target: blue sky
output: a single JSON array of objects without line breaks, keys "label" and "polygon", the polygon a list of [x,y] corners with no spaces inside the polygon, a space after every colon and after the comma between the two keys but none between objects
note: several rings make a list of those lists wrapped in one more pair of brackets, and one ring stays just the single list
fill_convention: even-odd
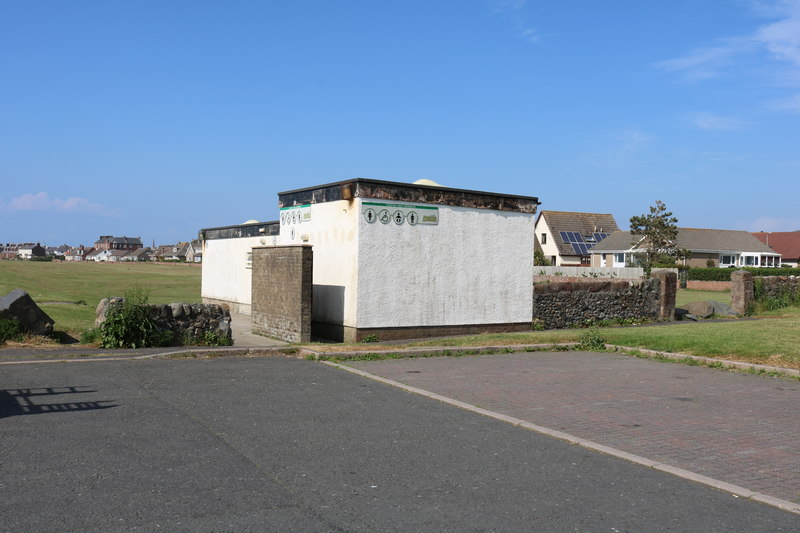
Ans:
[{"label": "blue sky", "polygon": [[356,177],[412,182],[425,177],[447,186],[540,197],[541,209],[612,213],[621,227],[662,199],[685,227],[779,231],[800,230],[800,1],[673,0],[669,2],[488,0],[318,1],[2,1],[0,13],[0,242],[92,243],[101,234],[141,236],[147,244],[191,239],[203,228],[278,218],[277,192]]}]

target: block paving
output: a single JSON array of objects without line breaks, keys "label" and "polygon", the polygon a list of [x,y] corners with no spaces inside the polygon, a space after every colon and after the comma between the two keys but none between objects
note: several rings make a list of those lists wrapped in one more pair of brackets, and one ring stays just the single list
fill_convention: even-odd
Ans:
[{"label": "block paving", "polygon": [[796,380],[739,373],[675,363],[665,363],[615,354],[576,352],[552,353],[535,352],[461,357],[441,357],[351,362],[347,365],[376,375],[617,449],[791,502],[800,503],[800,383]]}]

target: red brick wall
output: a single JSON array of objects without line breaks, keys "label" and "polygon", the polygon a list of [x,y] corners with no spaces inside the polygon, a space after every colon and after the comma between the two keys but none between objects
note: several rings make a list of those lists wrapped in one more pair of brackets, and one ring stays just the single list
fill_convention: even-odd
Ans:
[{"label": "red brick wall", "polygon": [[726,291],[731,290],[731,282],[725,281],[708,281],[688,280],[686,287],[688,289],[714,291]]}]

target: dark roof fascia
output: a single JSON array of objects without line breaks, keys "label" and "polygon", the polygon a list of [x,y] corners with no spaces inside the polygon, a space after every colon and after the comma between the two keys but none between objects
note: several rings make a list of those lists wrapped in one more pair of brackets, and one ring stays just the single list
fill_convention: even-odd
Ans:
[{"label": "dark roof fascia", "polygon": [[[204,240],[230,238],[239,238],[261,236],[268,236],[279,235],[280,221],[276,220],[272,221],[244,224],[205,228],[199,230],[199,236],[200,240]],[[263,232],[259,231],[262,227],[265,231]]]},{"label": "dark roof fascia", "polygon": [[462,189],[361,178],[340,181],[316,186],[286,191],[278,193],[280,208],[358,198],[382,199],[422,203],[523,212],[534,215],[540,203],[537,197],[496,193]]}]

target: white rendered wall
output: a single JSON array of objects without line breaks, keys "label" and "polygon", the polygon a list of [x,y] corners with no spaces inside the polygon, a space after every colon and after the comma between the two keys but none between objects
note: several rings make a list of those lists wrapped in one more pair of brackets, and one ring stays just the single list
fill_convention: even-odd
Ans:
[{"label": "white rendered wall", "polygon": [[208,298],[230,302],[237,304],[240,312],[249,313],[251,298],[252,277],[248,262],[248,255],[254,246],[262,246],[264,241],[272,242],[272,237],[243,237],[245,238],[213,239],[204,241],[204,245],[201,280],[201,294],[203,298]]},{"label": "white rendered wall", "polygon": [[281,222],[279,243],[283,245],[300,244],[311,244],[313,248],[313,277],[312,320],[325,323],[356,327],[356,290],[358,274],[358,242],[357,237],[359,212],[357,208],[358,200],[340,200],[336,201],[281,209]]},{"label": "white rendered wall", "polygon": [[[536,225],[536,229],[535,231],[541,245],[542,250],[546,258],[551,261],[554,256],[556,259],[556,265],[561,264],[561,258],[552,232],[551,232],[544,216],[540,216]],[[547,244],[542,244],[541,239],[542,232],[547,234]]]},{"label": "white rendered wall", "polygon": [[[359,209],[358,276],[357,328],[519,323],[531,321],[532,299],[534,216],[522,213],[444,206],[438,207],[439,223],[434,225],[368,222]],[[389,202],[394,204],[415,205],[407,202]],[[359,203],[372,201],[358,199]]]}]

